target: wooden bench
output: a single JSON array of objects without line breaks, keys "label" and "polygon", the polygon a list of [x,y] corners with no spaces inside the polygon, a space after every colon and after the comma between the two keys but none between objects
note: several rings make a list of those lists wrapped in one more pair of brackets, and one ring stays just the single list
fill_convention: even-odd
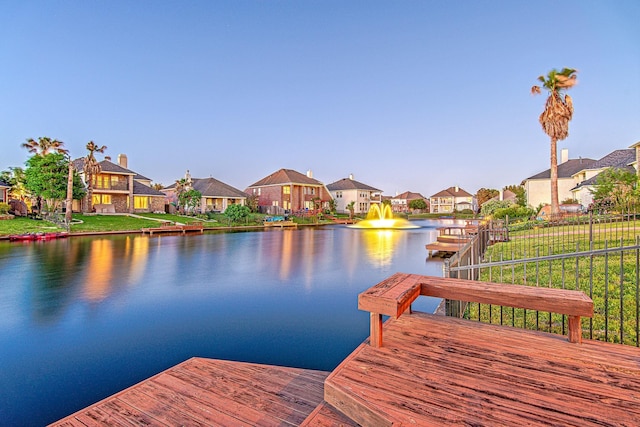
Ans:
[{"label": "wooden bench", "polygon": [[397,318],[411,308],[411,304],[420,295],[470,302],[475,302],[564,314],[568,316],[568,340],[573,343],[582,343],[581,316],[593,317],[593,302],[587,295],[580,291],[464,280],[401,273],[397,273],[358,295],[358,309],[370,312],[370,345],[374,347],[382,347],[382,315]]}]

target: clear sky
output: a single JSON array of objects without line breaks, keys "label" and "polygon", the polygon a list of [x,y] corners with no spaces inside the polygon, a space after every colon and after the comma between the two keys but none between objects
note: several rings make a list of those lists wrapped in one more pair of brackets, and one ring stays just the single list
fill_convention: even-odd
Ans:
[{"label": "clear sky", "polygon": [[501,188],[549,168],[549,141],[537,121],[547,95],[534,97],[528,92],[538,77],[553,68],[577,68],[579,84],[569,92],[576,106],[569,137],[557,147],[569,149],[570,157],[597,158],[640,141],[640,1],[590,0],[571,1],[477,0],[431,1],[56,1],[0,0],[0,170],[23,165],[30,154],[19,145],[27,139],[47,136],[63,141],[74,158],[86,155],[85,144],[90,140],[108,147],[105,155],[127,154],[130,169],[169,186],[189,169],[194,177],[214,177],[242,190],[277,169],[313,170],[314,177],[327,184],[354,174],[355,179],[383,190],[387,196],[410,190],[428,196],[456,184],[474,194],[480,187]]}]

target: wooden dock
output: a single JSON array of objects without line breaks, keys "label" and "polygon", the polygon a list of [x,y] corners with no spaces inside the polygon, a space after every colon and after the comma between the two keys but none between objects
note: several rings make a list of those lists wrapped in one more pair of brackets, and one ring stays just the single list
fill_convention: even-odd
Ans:
[{"label": "wooden dock", "polygon": [[274,227],[281,228],[293,227],[297,227],[297,223],[291,220],[284,220],[280,221],[264,221],[263,224],[266,227],[270,227],[270,228]]},{"label": "wooden dock", "polygon": [[180,364],[55,423],[51,426],[70,427],[143,425],[179,426],[300,426],[311,414],[318,423],[308,425],[351,426],[356,425],[330,406],[320,407],[323,400],[323,382],[329,373],[320,371],[198,358],[192,358]]},{"label": "wooden dock", "polygon": [[147,233],[152,236],[155,233],[180,233],[185,234],[188,232],[198,232],[202,234],[204,231],[204,227],[202,222],[194,222],[187,224],[179,224],[163,223],[160,227],[156,227],[142,228],[141,230],[143,234]]},{"label": "wooden dock", "polygon": [[[640,418],[640,348],[582,339],[581,318],[592,316],[594,303],[583,292],[570,290],[508,285],[397,273],[360,294],[358,308],[371,312],[371,335],[331,373],[311,370],[196,358],[191,359],[53,424],[57,426],[183,425],[234,426],[450,426],[638,426]],[[570,325],[566,336],[411,311],[411,303],[422,295],[531,308],[566,314]],[[390,317],[383,325],[382,314]]]}]

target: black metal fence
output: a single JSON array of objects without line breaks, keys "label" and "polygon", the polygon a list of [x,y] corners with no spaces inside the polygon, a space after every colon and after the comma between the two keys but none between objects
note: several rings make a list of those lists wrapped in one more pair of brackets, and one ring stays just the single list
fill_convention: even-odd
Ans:
[{"label": "black metal fence", "polygon": [[[484,281],[582,290],[594,300],[594,317],[582,320],[585,338],[640,346],[640,224],[635,215],[590,215],[563,217],[558,220],[527,227],[503,223],[488,223],[480,227],[476,238],[465,246],[459,253],[445,262],[445,276]],[[448,315],[457,315],[492,323],[506,324],[557,333],[565,333],[567,320],[561,315],[486,305],[447,302]],[[498,242],[496,236],[509,236]]]}]

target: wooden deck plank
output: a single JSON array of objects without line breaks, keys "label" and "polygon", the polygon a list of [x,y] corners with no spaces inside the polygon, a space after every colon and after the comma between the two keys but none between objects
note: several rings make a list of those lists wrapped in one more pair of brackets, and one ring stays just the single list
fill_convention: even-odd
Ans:
[{"label": "wooden deck plank", "polygon": [[331,388],[336,386],[365,398],[371,409],[391,416],[406,424],[487,425],[636,425],[640,419],[640,350],[632,347],[589,341],[577,346],[566,341],[561,337],[545,333],[416,313],[385,322],[385,347],[374,348],[364,343],[328,377],[325,387],[325,399],[331,404]]},{"label": "wooden deck plank", "polygon": [[252,426],[296,426],[301,424],[323,400],[323,381],[329,373],[320,371],[208,359],[192,358],[57,422],[51,425],[58,426],[112,426],[116,427],[136,425],[167,426],[179,425]]},{"label": "wooden deck plank", "polygon": [[358,427],[359,425],[335,409],[325,402],[319,404],[316,408],[302,424],[300,424],[300,427]]}]

